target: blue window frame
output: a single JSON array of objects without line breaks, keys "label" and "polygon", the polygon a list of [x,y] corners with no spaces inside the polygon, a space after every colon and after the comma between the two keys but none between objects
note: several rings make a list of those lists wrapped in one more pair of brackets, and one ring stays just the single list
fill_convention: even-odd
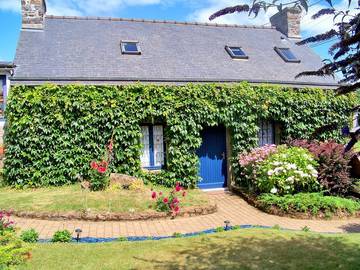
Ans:
[{"label": "blue window frame", "polygon": [[258,144],[260,147],[265,145],[274,144],[275,144],[275,126],[273,121],[260,121],[259,125],[258,138],[259,143]]},{"label": "blue window frame", "polygon": [[164,165],[165,147],[164,142],[163,129],[163,125],[141,125],[142,136],[141,141],[142,145],[142,149],[141,162],[142,167],[146,169],[155,170],[161,169]]}]

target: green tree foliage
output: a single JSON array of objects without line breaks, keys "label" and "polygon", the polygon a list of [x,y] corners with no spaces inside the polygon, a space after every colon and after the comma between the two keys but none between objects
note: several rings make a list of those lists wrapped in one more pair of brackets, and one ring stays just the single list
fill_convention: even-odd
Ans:
[{"label": "green tree foliage", "polygon": [[[263,119],[274,119],[281,124],[284,138],[309,138],[316,129],[327,124],[345,124],[348,120],[350,108],[354,106],[354,95],[336,96],[333,91],[314,89],[296,89],[264,85],[260,86],[253,86],[247,83],[228,85],[202,84],[178,86],[133,85],[123,86],[44,85],[35,87],[31,86],[15,86],[11,91],[6,112],[7,122],[5,141],[6,145],[5,178],[6,183],[15,186],[41,186],[70,184],[76,181],[79,175],[87,179],[91,160],[96,160],[102,156],[104,147],[113,135],[114,149],[113,171],[137,176],[142,175],[140,165],[141,143],[141,123],[160,122],[165,123],[166,167],[160,175],[145,175],[145,179],[172,187],[177,180],[184,186],[194,186],[198,181],[198,161],[196,150],[201,144],[200,132],[203,126],[222,124],[229,128],[232,138],[233,158],[239,153],[257,145],[258,120]],[[320,139],[334,138],[339,139],[340,135],[338,131],[328,131],[318,135]],[[234,159],[234,169],[238,162]]]}]

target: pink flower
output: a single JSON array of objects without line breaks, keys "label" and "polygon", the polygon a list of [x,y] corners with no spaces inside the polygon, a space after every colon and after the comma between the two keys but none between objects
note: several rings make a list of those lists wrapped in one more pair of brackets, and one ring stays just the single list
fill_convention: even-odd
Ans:
[{"label": "pink flower", "polygon": [[177,184],[175,188],[176,192],[182,191],[181,190],[181,186]]},{"label": "pink flower", "polygon": [[174,198],[172,202],[174,204],[180,203],[179,202],[178,198]]},{"label": "pink flower", "polygon": [[168,203],[168,198],[166,196],[163,200],[163,203]]},{"label": "pink flower", "polygon": [[155,199],[157,196],[156,192],[152,192],[152,196],[151,194],[152,199]]},{"label": "pink flower", "polygon": [[176,206],[174,209],[176,213],[178,213],[180,209],[179,206]]}]

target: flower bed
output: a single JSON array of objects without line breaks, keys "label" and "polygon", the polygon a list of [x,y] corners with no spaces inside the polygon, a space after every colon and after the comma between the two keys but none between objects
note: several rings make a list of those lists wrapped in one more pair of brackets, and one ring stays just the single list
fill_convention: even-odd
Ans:
[{"label": "flower bed", "polygon": [[[8,188],[0,188],[0,209],[11,209],[15,216],[27,218],[45,219],[52,220],[89,220],[93,221],[114,220],[144,220],[162,218],[168,218],[172,215],[168,213],[157,212],[154,205],[154,201],[151,197],[153,187],[146,185],[140,190],[127,190],[118,188],[114,189],[109,189],[105,191],[91,192],[81,189],[79,185],[74,186],[51,188],[17,190]],[[209,214],[216,212],[216,205],[211,202],[206,194],[200,190],[186,190],[187,195],[184,199],[180,193],[182,206],[179,212],[179,216],[189,216]],[[161,187],[162,192],[168,194],[172,189]],[[154,188],[159,189],[156,185]]]},{"label": "flower bed", "polygon": [[360,203],[354,200],[332,196],[325,196],[320,193],[301,193],[293,195],[278,196],[273,194],[264,194],[259,196],[255,193],[251,193],[247,190],[239,187],[233,186],[232,191],[239,195],[249,204],[269,214],[299,219],[340,219],[352,217],[360,217]]},{"label": "flower bed", "polygon": [[237,180],[235,189],[251,204],[268,213],[299,218],[322,218],[360,216],[360,201],[342,198],[347,195],[354,180],[350,178],[348,165],[351,157],[351,153],[344,154],[343,145],[333,142],[322,142],[298,140],[291,141],[289,146],[283,145],[279,146],[269,145],[257,148],[239,155],[240,176]]}]

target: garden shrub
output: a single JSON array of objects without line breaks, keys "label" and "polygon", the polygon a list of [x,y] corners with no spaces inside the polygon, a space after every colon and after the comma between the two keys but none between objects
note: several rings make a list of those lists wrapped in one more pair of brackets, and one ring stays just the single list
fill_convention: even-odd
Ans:
[{"label": "garden shrub", "polygon": [[156,193],[158,192],[153,191],[151,195],[152,199],[155,200],[155,209],[160,212],[167,212],[171,213],[174,217],[179,214],[181,202],[179,198],[180,196],[184,198],[186,196],[186,192],[180,185],[180,183],[176,183],[176,185],[174,189],[167,195],[162,192]]},{"label": "garden shrub", "polygon": [[53,238],[52,237],[51,242],[57,242],[66,243],[71,242],[72,238],[72,237],[71,233],[67,230],[61,230],[63,231],[58,231],[54,233]]},{"label": "garden shrub", "polygon": [[324,213],[335,213],[339,211],[346,212],[350,214],[354,214],[355,212],[360,211],[360,202],[353,200],[339,197],[331,196],[326,196],[322,193],[297,193],[299,194],[281,196],[273,194],[264,194],[260,195],[259,200],[262,204],[266,207],[276,206],[286,213],[301,212],[308,213],[316,215],[321,211]]},{"label": "garden shrub", "polygon": [[15,231],[14,224],[10,219],[10,213],[1,211],[0,214],[0,269],[7,269],[14,266],[19,265],[25,262],[30,256],[30,249],[23,246],[23,241],[17,236]]},{"label": "garden shrub", "polygon": [[302,140],[295,140],[290,142],[291,145],[302,147],[307,149],[314,155],[316,159],[319,164],[318,173],[318,179],[324,190],[325,190],[331,194],[338,195],[342,195],[346,194],[351,187],[353,183],[353,181],[350,176],[350,168],[349,164],[352,156],[352,152],[344,153],[344,145],[337,143],[333,141],[326,142],[322,142]]},{"label": "garden shrub", "polygon": [[28,229],[30,230],[23,231],[20,236],[21,239],[25,242],[30,243],[34,243],[38,242],[39,238],[39,233],[34,229]]},{"label": "garden shrub", "polygon": [[316,162],[308,150],[297,147],[287,147],[283,145],[281,146],[265,146],[254,150],[247,154],[240,155],[239,164],[244,168],[243,175],[249,179],[248,184],[258,192],[261,193],[272,193],[281,195],[286,194],[292,194],[298,192],[309,192],[319,190],[320,186],[317,180],[318,174],[316,170],[317,164]]},{"label": "garden shrub", "polygon": [[[63,85],[19,86],[12,87],[8,101],[6,113],[7,123],[5,134],[6,155],[5,164],[5,180],[7,184],[20,187],[29,186],[33,187],[70,184],[78,181],[78,176],[88,179],[90,160],[101,160],[104,151],[101,146],[106,145],[113,137],[114,147],[112,172],[138,176],[143,176],[140,166],[141,146],[141,123],[163,122],[166,146],[166,165],[162,174],[143,177],[147,180],[172,187],[179,180],[184,187],[195,186],[199,179],[197,150],[201,144],[200,132],[202,127],[222,124],[228,128],[232,137],[232,156],[236,158],[239,153],[257,146],[258,123],[260,119],[271,119],[281,124],[283,137],[308,138],[318,128],[324,125],[336,123],[342,125],[347,123],[350,109],[354,104],[354,95],[335,96],[335,92],[317,89],[294,89],[284,86],[256,86],[244,83],[230,85],[206,84],[191,84],[179,86],[169,85],[144,85],[138,84],[118,86]],[[319,135],[319,139],[340,138],[338,131],[329,131]],[[234,173],[238,173],[237,161],[233,159]]]}]

